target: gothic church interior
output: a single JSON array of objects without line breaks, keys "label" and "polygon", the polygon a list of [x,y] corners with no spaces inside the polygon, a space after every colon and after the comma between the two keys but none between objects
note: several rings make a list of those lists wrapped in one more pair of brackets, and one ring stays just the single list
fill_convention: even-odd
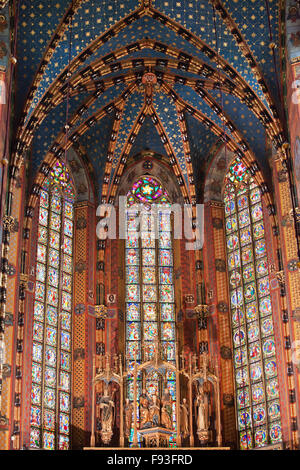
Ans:
[{"label": "gothic church interior", "polygon": [[299,449],[300,387],[300,0],[39,0],[0,0],[0,172],[1,194],[0,217],[0,450],[72,450],[110,448],[220,448],[228,450],[295,450]]}]

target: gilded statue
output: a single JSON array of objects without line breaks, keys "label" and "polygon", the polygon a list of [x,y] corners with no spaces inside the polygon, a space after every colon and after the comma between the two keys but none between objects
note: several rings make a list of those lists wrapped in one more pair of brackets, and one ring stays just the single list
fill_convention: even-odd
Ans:
[{"label": "gilded statue", "polygon": [[143,389],[142,393],[140,396],[140,429],[143,429],[151,426],[150,415],[150,406],[151,400],[148,395],[145,389]]},{"label": "gilded statue", "polygon": [[124,433],[127,438],[131,435],[130,434],[132,423],[133,406],[129,399],[127,398],[125,402],[125,431]]},{"label": "gilded statue", "polygon": [[152,401],[149,410],[150,421],[153,427],[154,426],[155,427],[160,425],[160,401],[156,393],[155,393],[152,398]]},{"label": "gilded statue", "polygon": [[100,401],[100,411],[101,431],[101,435],[104,442],[106,443],[110,441],[112,434],[115,412],[115,405],[113,399],[109,393],[108,387],[105,383],[104,391],[103,395]]},{"label": "gilded statue", "polygon": [[188,421],[189,415],[188,407],[186,399],[187,398],[183,398],[183,401],[181,405],[180,406],[180,431],[182,435],[183,438],[186,438],[189,434],[189,419]]},{"label": "gilded statue", "polygon": [[208,430],[209,424],[209,408],[207,392],[206,394],[204,391],[203,385],[199,385],[198,388],[198,393],[195,400],[195,413],[196,419],[197,431]]},{"label": "gilded statue", "polygon": [[173,403],[172,397],[167,387],[165,390],[162,396],[161,401],[162,405],[161,412],[161,425],[166,428],[168,429],[172,429],[173,427],[172,412],[173,412],[172,407],[172,401]]}]

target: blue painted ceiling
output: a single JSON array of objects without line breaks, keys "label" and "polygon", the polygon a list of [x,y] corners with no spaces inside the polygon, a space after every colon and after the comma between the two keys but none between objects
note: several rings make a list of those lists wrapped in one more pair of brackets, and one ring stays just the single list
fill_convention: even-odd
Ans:
[{"label": "blue painted ceiling", "polygon": [[[224,130],[224,120],[230,120],[253,153],[264,173],[268,174],[266,151],[266,129],[251,108],[236,96],[216,88],[207,90],[207,95],[218,105],[219,113],[196,90],[197,80],[202,80],[200,88],[211,80],[226,79],[234,85],[239,81],[241,89],[250,91],[265,112],[273,118],[272,101],[281,115],[280,84],[281,49],[280,44],[280,0],[220,0],[212,2],[208,0],[90,0],[55,0],[51,2],[44,0],[20,0],[17,15],[17,55],[15,107],[16,135],[22,141],[32,119],[38,119],[31,131],[30,149],[33,178],[52,145],[63,134],[65,124],[74,119],[69,134],[79,131],[79,140],[92,164],[100,196],[106,161],[112,134],[118,120],[114,150],[109,178],[111,182],[138,117],[145,107],[145,94],[140,81],[145,72],[155,72],[159,82],[153,91],[151,110],[145,113],[139,133],[133,137],[129,156],[148,148],[158,153],[167,153],[150,115],[155,113],[171,146],[183,177],[187,181],[188,171],[178,106],[192,108]],[[220,138],[199,120],[193,111],[185,109],[183,114],[188,138],[188,145],[196,180],[199,168],[203,169],[213,147]],[[117,117],[116,111],[104,114],[93,127],[84,125],[91,117],[96,116],[114,101],[121,114]],[[244,44],[251,52],[254,65],[245,57],[236,40],[237,35],[243,38]],[[46,99],[53,100],[51,107],[43,107],[41,102]],[[97,74],[91,75],[97,63],[102,67]],[[127,97],[126,90],[135,83],[136,87]],[[239,145],[237,139],[227,127],[226,132]],[[228,18],[234,22],[235,32],[228,26]],[[260,68],[260,75],[256,73],[255,64]],[[275,43],[275,48],[270,49],[270,42]],[[218,53],[215,58],[210,49]],[[187,71],[186,64],[193,64]],[[261,78],[267,88],[261,86]],[[66,79],[67,68],[71,71]],[[170,89],[180,101],[172,96]],[[58,90],[64,86],[64,93]],[[123,54],[117,53],[123,48]],[[143,47],[136,46],[142,42]]]}]

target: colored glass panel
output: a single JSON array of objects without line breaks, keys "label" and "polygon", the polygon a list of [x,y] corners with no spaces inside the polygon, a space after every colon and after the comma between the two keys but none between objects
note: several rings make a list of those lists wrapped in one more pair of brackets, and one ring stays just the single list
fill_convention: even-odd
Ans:
[{"label": "colored glass panel", "polygon": [[61,197],[60,197],[57,195],[53,195],[51,199],[51,210],[56,213],[60,214],[61,212],[62,204]]},{"label": "colored glass panel", "polygon": [[262,299],[259,304],[259,308],[261,316],[269,315],[271,313],[272,309],[271,305],[271,301],[270,297],[265,297],[267,298]]},{"label": "colored glass panel", "polygon": [[49,206],[49,195],[47,191],[42,190],[40,193],[40,206],[47,209]]},{"label": "colored glass panel", "polygon": [[140,319],[140,308],[139,303],[127,303],[126,309],[127,313],[127,320],[132,321],[139,321]]},{"label": "colored glass panel", "polygon": [[[55,387],[56,385],[56,371],[55,369],[50,367],[46,367],[45,370],[44,379],[45,377],[45,384],[50,387]],[[52,365],[54,365],[53,363]]]},{"label": "colored glass panel", "polygon": [[33,363],[32,366],[32,381],[37,383],[41,383],[42,377],[42,369],[41,365]]},{"label": "colored glass panel", "polygon": [[142,248],[155,248],[155,239],[154,235],[156,235],[152,232],[148,232],[150,233],[142,233],[141,236],[141,244]]},{"label": "colored glass panel", "polygon": [[245,300],[246,302],[250,302],[256,299],[256,293],[255,284],[253,283],[249,284],[247,284],[244,289],[244,294]]},{"label": "colored glass panel", "polygon": [[60,215],[56,214],[57,213],[52,212],[50,218],[50,226],[52,230],[59,231],[60,229],[61,220]]},{"label": "colored glass panel", "polygon": [[68,237],[65,236],[64,238],[63,245],[63,252],[68,255],[72,255],[72,239]]},{"label": "colored glass panel", "polygon": [[175,334],[174,323],[168,322],[162,322],[161,327],[162,328],[161,337],[163,341],[168,341],[175,340]]},{"label": "colored glass panel", "polygon": [[236,235],[232,235],[227,238],[227,249],[231,251],[237,249],[239,245],[239,241],[237,236]]},{"label": "colored glass panel", "polygon": [[127,285],[126,288],[126,300],[130,302],[136,302],[140,300],[140,296],[139,285]]},{"label": "colored glass panel", "polygon": [[270,290],[269,279],[268,277],[264,277],[266,278],[260,279],[258,281],[258,288],[259,296],[262,297],[268,294],[269,294]]},{"label": "colored glass panel", "polygon": [[280,405],[278,401],[273,401],[275,402],[269,403],[268,408],[268,415],[269,419],[273,421],[278,419],[279,417],[280,419]]},{"label": "colored glass panel", "polygon": [[52,249],[50,249],[49,252],[49,262],[50,266],[51,266],[55,268],[59,268],[59,251]]},{"label": "colored glass panel", "polygon": [[134,249],[129,249],[127,250],[126,251],[126,261],[128,265],[138,265],[139,263],[139,254],[138,250]]},{"label": "colored glass panel", "polygon": [[157,299],[157,293],[156,286],[148,285],[143,285],[143,301],[146,302],[155,302]]},{"label": "colored glass panel", "polygon": [[68,436],[60,435],[59,438],[59,450],[69,450],[70,440]]},{"label": "colored glass panel", "polygon": [[154,321],[157,319],[156,304],[154,303],[144,303],[143,306],[143,310],[144,314],[143,316],[145,321]]},{"label": "colored glass panel", "polygon": [[56,344],[56,329],[52,327],[47,327],[46,330],[46,342],[47,344],[55,346]]},{"label": "colored glass panel", "polygon": [[32,355],[33,361],[40,362],[42,362],[42,345],[34,342],[33,345]]},{"label": "colored glass panel", "polygon": [[245,317],[244,312],[240,309],[234,309],[232,312],[232,326],[235,327],[236,327],[244,323],[245,319]]},{"label": "colored glass panel", "polygon": [[56,408],[55,407],[55,403],[56,399],[55,390],[45,387],[44,398],[44,405],[49,408],[52,409]]},{"label": "colored glass panel", "polygon": [[65,235],[70,236],[68,237],[72,237],[73,231],[73,222],[71,220],[65,219],[64,226],[64,231]]},{"label": "colored glass panel", "polygon": [[249,210],[247,209],[238,214],[239,227],[242,228],[246,226],[247,225],[249,225],[250,221],[250,217]]},{"label": "colored glass panel", "polygon": [[64,310],[71,311],[72,303],[72,298],[71,294],[68,293],[63,291],[62,294],[62,307]]},{"label": "colored glass panel", "polygon": [[48,286],[47,293],[47,301],[50,305],[55,306],[59,305],[58,304],[59,294],[58,289],[54,288],[50,286]]},{"label": "colored glass panel", "polygon": [[50,230],[49,244],[51,248],[58,250],[60,249],[60,238],[59,233],[52,230]]},{"label": "colored glass panel", "polygon": [[[155,267],[143,267],[142,272],[143,282],[146,284],[155,284],[156,282],[156,272]],[[139,282],[139,281],[140,280],[136,281]]]},{"label": "colored glass panel", "polygon": [[153,249],[143,249],[142,252],[142,262],[144,266],[155,266],[155,250]]},{"label": "colored glass panel", "polygon": [[61,390],[68,391],[70,390],[70,374],[62,371],[61,373],[60,371],[60,386]]},{"label": "colored glass panel", "polygon": [[40,404],[41,398],[41,386],[33,384],[32,386],[31,393],[31,403],[34,404]]},{"label": "colored glass panel", "polygon": [[160,250],[159,255],[159,262],[160,266],[172,266],[172,254],[171,250]]},{"label": "colored glass panel", "polygon": [[244,246],[250,244],[252,239],[251,234],[251,230],[248,228],[241,230],[240,232],[241,246]]},{"label": "colored glass panel", "polygon": [[40,447],[40,433],[41,435],[40,429],[32,428],[31,427],[30,434],[30,447],[32,448],[36,448],[36,449]]},{"label": "colored glass panel", "polygon": [[55,427],[55,414],[53,411],[45,410],[44,415],[44,427],[49,430],[54,431]]},{"label": "colored glass panel", "polygon": [[237,403],[239,408],[244,408],[248,406],[249,406],[250,401],[249,392],[249,388],[247,387],[244,388],[238,391],[237,396]]},{"label": "colored glass panel", "polygon": [[34,322],[33,329],[33,339],[37,341],[43,341],[43,324],[38,322]]},{"label": "colored glass panel", "polygon": [[38,242],[46,244],[47,242],[47,237],[48,233],[46,227],[39,225],[38,228]]},{"label": "colored glass panel", "polygon": [[41,425],[41,409],[37,407],[32,406],[31,409],[31,413],[30,422],[31,426],[37,426],[37,427]]},{"label": "colored glass panel", "polygon": [[228,266],[229,270],[235,269],[240,266],[240,256],[239,252],[235,252],[228,255]]},{"label": "colored glass panel", "polygon": [[261,257],[266,255],[266,249],[265,242],[264,240],[260,240],[255,243],[255,253],[257,258]]},{"label": "colored glass panel", "polygon": [[39,244],[38,243],[37,254],[37,260],[41,262],[41,263],[45,263],[46,261],[46,246]]},{"label": "colored glass panel", "polygon": [[38,263],[37,262],[36,271],[36,278],[38,281],[45,282],[46,273],[46,269],[45,265]]},{"label": "colored glass panel", "polygon": [[43,445],[44,449],[49,450],[54,450],[55,448],[55,434],[50,432],[44,432],[43,435]]},{"label": "colored glass panel", "polygon": [[62,331],[61,334],[61,348],[66,350],[70,350],[71,344],[71,337],[69,332]]},{"label": "colored glass panel", "polygon": [[247,431],[245,431],[240,433],[240,448],[243,450],[247,450],[252,448],[253,447],[252,442],[252,437],[251,432]]},{"label": "colored glass panel", "polygon": [[257,318],[258,308],[257,310],[257,305],[256,303],[252,303],[248,305],[247,304],[246,311],[246,318],[248,322],[249,322]]},{"label": "colored glass panel", "polygon": [[273,333],[273,323],[272,318],[271,316],[262,320],[261,322],[262,336],[266,336],[274,334]]},{"label": "colored glass panel", "polygon": [[62,282],[62,289],[67,290],[65,291],[71,292],[72,290],[72,276],[65,273],[63,273]]},{"label": "colored glass panel", "polygon": [[134,340],[135,341],[141,340],[140,339],[140,324],[137,322],[127,322],[127,339],[130,341]]},{"label": "colored glass panel", "polygon": [[250,263],[243,267],[243,276],[244,282],[248,282],[254,280],[255,276],[254,266],[253,263]]},{"label": "colored glass panel", "polygon": [[69,433],[70,419],[69,415],[62,413],[61,413],[59,417],[59,428],[61,433],[67,434]]},{"label": "colored glass panel", "polygon": [[46,322],[51,325],[56,325],[57,321],[57,310],[55,307],[51,306],[48,305],[46,311]]},{"label": "colored glass panel", "polygon": [[161,320],[164,321],[174,321],[175,319],[175,309],[174,304],[171,304],[167,303],[165,304],[161,304]]},{"label": "colored glass panel", "polygon": [[71,362],[71,357],[69,353],[62,351],[61,354],[61,365],[62,369],[66,370],[70,370]]},{"label": "colored glass panel", "polygon": [[173,285],[161,285],[160,288],[160,296],[161,302],[166,302],[171,303],[169,302],[174,302],[174,294]]},{"label": "colored glass panel", "polygon": [[264,400],[264,389],[262,385],[263,384],[257,384],[252,386],[252,400],[254,404],[259,403]]},{"label": "colored glass panel", "polygon": [[225,225],[227,234],[228,233],[233,232],[237,230],[237,221],[236,217],[231,217],[226,220],[226,225]]},{"label": "colored glass panel", "polygon": [[65,217],[66,217],[72,220],[73,218],[73,204],[69,203],[70,202],[65,202],[64,213],[65,213]]},{"label": "colored glass panel", "polygon": [[50,267],[49,266],[48,273],[48,281],[51,286],[58,287],[59,281],[59,273],[58,269]]},{"label": "colored glass panel", "polygon": [[126,268],[126,279],[127,283],[132,284],[137,284],[139,281],[139,270],[138,266],[131,266]]},{"label": "colored glass panel", "polygon": [[71,330],[71,314],[67,312],[62,312],[60,316],[61,322],[61,328],[67,330]]},{"label": "colored glass panel", "polygon": [[47,226],[48,222],[48,210],[41,207],[39,213],[39,224],[44,225],[42,226]]},{"label": "colored glass panel", "polygon": [[262,219],[263,215],[262,211],[262,207],[261,204],[258,204],[251,208],[251,213],[252,219],[254,222]]},{"label": "colored glass panel", "polygon": [[126,247],[129,248],[138,248],[139,244],[138,237],[135,232],[129,232],[127,235],[126,243]]},{"label": "colored glass panel", "polygon": [[43,302],[44,301],[45,293],[45,284],[38,282],[36,282],[35,291],[35,296],[36,300]]}]

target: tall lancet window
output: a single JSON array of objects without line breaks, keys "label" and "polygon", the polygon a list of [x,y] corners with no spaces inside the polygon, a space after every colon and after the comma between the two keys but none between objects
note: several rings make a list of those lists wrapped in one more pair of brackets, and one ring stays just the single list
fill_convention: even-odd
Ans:
[{"label": "tall lancet window", "polygon": [[[127,236],[125,245],[126,285],[126,343],[127,365],[132,366],[135,356],[139,363],[144,362],[152,358],[157,347],[160,348],[163,359],[175,365],[175,312],[174,301],[172,233],[171,205],[167,192],[157,180],[149,176],[144,176],[135,182],[127,195],[127,216],[126,220]],[[163,378],[153,371],[138,377],[138,397],[144,389],[152,398],[155,393],[160,396],[167,386],[173,398],[173,416],[174,430],[176,426],[175,406],[176,392],[175,374],[171,371]],[[133,379],[129,378],[127,391],[129,400],[133,401],[134,394],[133,387]],[[132,442],[133,429],[129,441]]]},{"label": "tall lancet window", "polygon": [[259,187],[251,177],[243,163],[237,159],[230,167],[227,177],[224,197],[226,224],[226,237],[233,341],[234,350],[237,420],[240,442],[240,448],[247,449],[278,443],[282,439],[281,429],[279,395],[275,343],[273,328],[272,309],[269,280],[269,272],[264,231],[264,225],[261,193]]},{"label": "tall lancet window", "polygon": [[72,327],[72,280],[73,228],[73,213],[74,191],[67,168],[61,163],[57,163],[44,184],[40,196],[36,266],[36,277],[33,324],[31,418],[31,433],[30,444],[31,448],[54,449],[69,449],[69,444],[71,404],[71,349]]}]

